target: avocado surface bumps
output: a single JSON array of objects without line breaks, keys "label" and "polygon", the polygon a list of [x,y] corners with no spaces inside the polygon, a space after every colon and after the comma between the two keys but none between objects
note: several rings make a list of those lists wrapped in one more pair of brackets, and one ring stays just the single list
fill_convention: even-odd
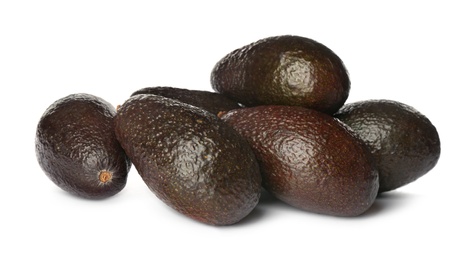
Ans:
[{"label": "avocado surface bumps", "polygon": [[116,119],[115,134],[142,178],[153,193],[166,204],[187,216],[204,223],[214,225],[227,225],[237,223],[251,212],[257,204],[260,196],[261,178],[256,158],[246,141],[235,131],[216,116],[200,108],[157,95],[139,94],[131,97],[120,107]]},{"label": "avocado surface bumps", "polygon": [[198,90],[192,90],[180,88],[168,87],[161,87],[149,87],[140,89],[134,92],[131,96],[142,94],[151,94],[158,95],[177,100],[185,103],[190,104],[203,109],[215,115],[222,111],[227,111],[233,109],[239,108],[241,107],[238,103],[219,93],[212,92],[208,91]]},{"label": "avocado surface bumps", "polygon": [[240,48],[228,54],[217,63],[211,73],[211,82],[213,89],[237,101],[247,107],[261,105],[287,105],[307,107],[331,114],[337,111],[344,103],[349,95],[350,87],[350,81],[342,60],[331,50],[317,41],[304,37],[288,35],[265,38]]},{"label": "avocado surface bumps", "polygon": [[391,100],[365,100],[344,105],[335,116],[352,128],[369,147],[379,170],[380,182],[380,193],[396,189],[412,182],[429,172],[438,162],[440,155],[440,140],[437,130],[428,118],[414,108],[400,102]]},{"label": "avocado surface bumps", "polygon": [[113,106],[101,98],[88,94],[72,94],[58,100],[48,107],[42,116],[37,126],[36,137],[36,153],[39,164],[48,177],[58,186],[69,193],[86,198],[97,199],[109,197],[119,192],[124,188],[131,165],[124,151],[115,137],[113,117],[117,114]]},{"label": "avocado surface bumps", "polygon": [[297,208],[318,213],[339,216],[354,216],[362,214],[372,205],[376,197],[378,188],[378,175],[366,145],[352,133],[350,129],[332,116],[310,109],[293,106],[275,106],[269,105],[233,110],[221,115],[222,120],[234,127],[251,145],[260,165],[264,188],[279,199]]}]

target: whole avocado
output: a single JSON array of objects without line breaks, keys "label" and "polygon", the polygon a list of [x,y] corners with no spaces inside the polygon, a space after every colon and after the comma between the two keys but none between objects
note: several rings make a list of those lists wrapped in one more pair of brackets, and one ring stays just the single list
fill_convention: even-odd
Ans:
[{"label": "whole avocado", "polygon": [[156,87],[149,87],[140,89],[134,92],[131,96],[142,94],[151,94],[158,95],[177,100],[204,109],[212,114],[216,115],[220,112],[234,109],[242,107],[238,103],[219,93],[201,90],[195,90],[171,87],[162,87],[158,86]]},{"label": "whole avocado", "polygon": [[414,108],[398,101],[381,99],[365,100],[344,105],[334,116],[351,127],[354,131],[369,147],[378,167],[380,183],[379,193],[397,189],[414,181],[426,174],[436,165],[439,159],[441,150],[440,145],[440,139],[436,128],[429,119]]},{"label": "whole avocado", "polygon": [[348,127],[330,115],[313,110],[295,106],[284,106],[268,105],[234,110],[220,114],[221,118],[239,132],[250,144],[258,160],[263,180],[263,187],[277,198],[297,208],[317,213],[338,216],[357,216],[368,210],[376,198],[378,187],[378,174],[367,147]]},{"label": "whole avocado", "polygon": [[315,109],[330,114],[336,112],[345,102],[348,97],[350,89],[350,80],[346,69],[342,61],[334,52],[324,45],[314,40],[300,36],[288,35],[265,38],[235,50],[224,57],[216,64],[211,73],[211,84],[214,90],[248,107],[260,105],[283,105],[300,106]]},{"label": "whole avocado", "polygon": [[48,107],[42,116],[37,126],[35,142],[36,153],[39,164],[47,176],[58,186],[69,193],[82,197],[92,199],[99,199],[113,196],[124,188],[127,180],[127,176],[131,166],[130,162],[124,151],[115,137],[113,119],[116,113],[112,105],[101,98],[88,94],[82,94],[69,95],[56,101]]},{"label": "whole avocado", "polygon": [[200,108],[175,100],[156,95],[146,94],[139,94],[131,97],[119,108],[115,123],[115,131],[118,139],[138,171],[143,180],[154,194],[166,204],[185,215],[200,222],[212,225],[230,225],[238,222],[250,213],[258,203],[260,195],[261,179],[256,158],[246,141],[235,131],[216,116]]}]

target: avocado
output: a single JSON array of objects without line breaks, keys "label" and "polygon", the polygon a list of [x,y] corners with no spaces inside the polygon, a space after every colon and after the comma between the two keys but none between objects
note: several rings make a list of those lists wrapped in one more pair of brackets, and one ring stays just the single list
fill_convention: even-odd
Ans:
[{"label": "avocado", "polygon": [[354,131],[369,147],[378,167],[380,183],[379,193],[395,190],[416,180],[426,174],[437,164],[441,152],[439,135],[436,128],[428,118],[413,107],[398,101],[382,99],[360,101],[346,104],[334,115],[354,130]]},{"label": "avocado", "polygon": [[134,92],[132,96],[140,94],[151,94],[158,95],[173,99],[189,104],[196,106],[205,110],[215,115],[222,111],[226,111],[242,107],[238,103],[219,93],[201,90],[192,90],[180,88],[170,87],[162,87],[158,86],[156,87],[149,87],[140,89]]},{"label": "avocado", "polygon": [[261,177],[256,159],[249,145],[240,135],[216,116],[202,109],[182,102],[157,95],[139,94],[131,97],[119,108],[115,123],[116,136],[145,183],[154,194],[167,205],[188,217],[208,225],[229,225],[237,223],[251,212],[258,203],[261,189]]},{"label": "avocado", "polygon": [[116,113],[115,108],[105,100],[90,94],[79,93],[69,95],[56,101],[48,107],[40,119],[37,126],[35,144],[37,159],[44,173],[58,186],[71,194],[90,199],[101,199],[115,195],[125,187],[131,164],[129,159],[115,137],[113,119]]},{"label": "avocado", "polygon": [[322,214],[347,217],[360,215],[370,208],[376,198],[378,189],[378,174],[369,151],[365,144],[345,125],[330,115],[310,109],[294,106],[264,105],[233,110],[226,113],[221,113],[219,117],[239,132],[250,144],[258,160],[263,181],[263,187],[272,195],[290,205],[300,209]]},{"label": "avocado", "polygon": [[211,85],[214,90],[248,107],[260,105],[279,105],[300,106],[315,109],[330,114],[336,112],[345,102],[348,97],[350,89],[350,80],[346,69],[341,59],[329,48],[315,40],[299,36],[289,35],[284,35],[265,38],[235,50],[231,52],[217,62],[211,73]]}]

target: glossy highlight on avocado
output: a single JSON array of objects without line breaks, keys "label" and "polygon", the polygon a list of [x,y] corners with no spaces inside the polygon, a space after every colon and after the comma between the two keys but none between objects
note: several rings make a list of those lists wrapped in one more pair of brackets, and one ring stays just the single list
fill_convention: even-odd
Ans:
[{"label": "glossy highlight on avocado", "polygon": [[82,197],[92,199],[100,199],[113,196],[124,188],[127,180],[127,175],[131,167],[131,163],[115,137],[113,119],[116,113],[115,109],[111,104],[100,98],[89,94],[72,94],[58,100],[48,107],[39,121],[36,132],[35,147],[38,162],[45,173],[57,186],[70,193]]},{"label": "glossy highlight on avocado", "polygon": [[194,106],[157,95],[139,94],[131,97],[119,108],[115,123],[115,131],[119,141],[132,161],[143,180],[152,192],[161,200],[179,212],[200,222],[212,225],[230,225],[238,222],[249,214],[258,203],[261,189],[261,178],[257,161],[249,145],[237,132],[209,112]]},{"label": "glossy highlight on avocado", "polygon": [[248,107],[262,105],[287,105],[311,108],[330,114],[336,112],[345,102],[350,92],[350,80],[346,69],[342,61],[334,52],[324,45],[312,39],[293,35],[285,35],[265,38],[235,50],[224,57],[216,64],[211,73],[211,83],[214,90]]}]

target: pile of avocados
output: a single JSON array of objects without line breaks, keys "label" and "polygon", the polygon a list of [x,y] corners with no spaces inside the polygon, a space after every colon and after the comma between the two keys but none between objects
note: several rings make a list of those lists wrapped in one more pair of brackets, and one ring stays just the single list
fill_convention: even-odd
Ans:
[{"label": "pile of avocados", "polygon": [[84,93],[72,94],[58,100],[49,106],[40,119],[36,129],[35,147],[39,165],[52,182],[62,189],[77,196],[89,199],[103,199],[114,195],[124,189],[132,164],[152,193],[170,207],[198,222],[218,226],[236,224],[249,214],[259,204],[262,188],[284,203],[299,209],[320,214],[343,217],[359,216],[370,208],[379,194],[397,189],[418,179],[434,168],[440,156],[440,142],[438,132],[430,120],[413,107],[394,100],[381,99],[346,103],[350,88],[349,76],[342,60],[329,48],[313,39],[291,35],[284,35],[265,38],[232,51],[217,62],[211,73],[211,91],[203,91],[171,87],[148,87],[137,90],[122,104],[115,108],[103,98]]}]

